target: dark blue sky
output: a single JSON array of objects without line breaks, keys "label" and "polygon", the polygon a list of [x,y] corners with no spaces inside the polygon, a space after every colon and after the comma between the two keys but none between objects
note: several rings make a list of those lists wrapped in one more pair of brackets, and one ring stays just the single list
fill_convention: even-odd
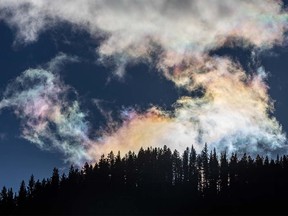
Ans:
[{"label": "dark blue sky", "polygon": [[[87,33],[73,30],[68,26],[58,27],[42,34],[37,42],[26,45],[17,45],[13,44],[15,37],[14,32],[2,22],[0,22],[0,58],[1,72],[0,87],[1,95],[7,85],[26,69],[40,66],[48,62],[60,52],[80,57],[80,61],[76,63],[67,63],[60,72],[64,82],[75,88],[79,95],[83,109],[89,111],[89,120],[95,129],[105,125],[105,120],[91,99],[100,99],[104,109],[109,110],[116,116],[122,107],[137,106],[146,109],[152,104],[169,109],[179,96],[189,94],[183,90],[176,88],[173,83],[167,80],[158,73],[153,66],[149,66],[142,64],[128,65],[126,77],[120,79],[112,75],[113,67],[105,67],[96,62],[97,56],[96,51],[98,44]],[[32,173],[37,178],[49,177],[54,166],[64,171],[70,166],[64,163],[62,154],[55,151],[42,151],[35,145],[21,138],[19,123],[12,110],[6,109],[0,113],[0,187],[5,186],[17,188],[22,178],[27,180]],[[286,47],[276,47],[258,59],[269,73],[268,82],[270,87],[269,92],[275,103],[275,111],[274,115],[283,126],[284,131],[288,131],[288,118],[287,114],[288,100],[287,94],[288,90],[288,52]],[[215,51],[214,55],[228,55],[240,61],[244,67],[250,68],[247,64],[251,58],[251,54],[249,50],[238,48],[226,48]]]}]

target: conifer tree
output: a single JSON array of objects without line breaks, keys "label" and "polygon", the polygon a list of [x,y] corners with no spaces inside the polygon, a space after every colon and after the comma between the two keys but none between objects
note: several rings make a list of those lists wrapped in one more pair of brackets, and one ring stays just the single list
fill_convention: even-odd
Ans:
[{"label": "conifer tree", "polygon": [[26,186],[24,181],[22,181],[20,187],[19,191],[18,196],[17,202],[20,207],[24,207],[25,203],[26,205],[27,195],[27,191]]}]

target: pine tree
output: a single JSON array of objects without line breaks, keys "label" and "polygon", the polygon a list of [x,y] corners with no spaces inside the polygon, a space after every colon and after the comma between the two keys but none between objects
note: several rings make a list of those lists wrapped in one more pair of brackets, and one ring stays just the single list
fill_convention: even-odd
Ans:
[{"label": "pine tree", "polygon": [[33,175],[31,175],[31,176],[28,183],[28,195],[30,199],[32,198],[35,190],[35,180]]},{"label": "pine tree", "polygon": [[0,195],[1,205],[3,209],[5,209],[7,205],[8,201],[8,192],[6,187],[4,186],[1,191]]},{"label": "pine tree", "polygon": [[177,184],[181,183],[182,179],[182,164],[181,159],[179,155],[179,152],[176,150],[174,150],[172,157],[172,164],[173,180],[173,184],[174,184],[178,185]]},{"label": "pine tree", "polygon": [[183,179],[184,183],[187,183],[189,180],[189,148],[187,147],[183,154],[182,158],[183,162]]},{"label": "pine tree", "polygon": [[189,157],[189,181],[191,184],[192,191],[195,193],[198,189],[199,173],[197,165],[197,157],[196,150],[195,150],[193,145],[192,145]]},{"label": "pine tree", "polygon": [[205,145],[202,151],[201,152],[201,180],[202,190],[207,189],[209,185],[208,186],[209,170],[209,164],[208,147],[206,142]]},{"label": "pine tree", "polygon": [[214,147],[213,153],[211,152],[209,160],[209,190],[211,194],[211,195],[216,196],[216,195],[218,191],[218,187],[219,171],[219,163],[217,157],[216,149]]},{"label": "pine tree", "polygon": [[27,191],[25,183],[25,181],[22,181],[20,187],[19,191],[18,196],[17,202],[20,207],[24,207],[27,200]]},{"label": "pine tree", "polygon": [[173,176],[172,167],[172,153],[170,149],[165,145],[163,151],[163,159],[164,181],[169,185],[173,184],[172,183]]},{"label": "pine tree", "polygon": [[52,176],[51,181],[51,185],[54,190],[57,190],[59,186],[60,180],[59,172],[57,168],[55,168],[54,167]]},{"label": "pine tree", "polygon": [[227,156],[226,151],[225,151],[221,153],[220,162],[220,190],[222,195],[224,195],[224,198],[228,193],[228,178],[229,172]]}]

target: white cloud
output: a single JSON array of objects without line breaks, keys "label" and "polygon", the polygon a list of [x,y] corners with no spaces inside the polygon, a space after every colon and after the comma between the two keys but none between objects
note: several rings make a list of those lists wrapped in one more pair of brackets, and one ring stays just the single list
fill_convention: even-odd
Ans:
[{"label": "white cloud", "polygon": [[[129,149],[136,150],[140,146],[169,144],[173,148],[185,148],[193,143],[201,146],[205,142],[212,146],[233,151],[245,149],[256,152],[272,152],[285,147],[286,138],[279,123],[268,115],[274,108],[267,91],[264,73],[255,73],[251,76],[247,75],[240,66],[229,59],[209,56],[209,52],[233,40],[240,46],[251,46],[261,50],[270,48],[276,44],[281,45],[287,28],[288,14],[283,10],[281,1],[261,0],[192,0],[173,1],[169,0],[93,0],[0,0],[0,19],[16,30],[16,41],[24,43],[30,43],[36,41],[41,33],[65,22],[85,30],[95,38],[101,38],[101,43],[97,50],[103,63],[108,59],[113,59],[117,67],[116,73],[121,76],[125,73],[125,64],[132,61],[149,61],[157,54],[156,65],[159,71],[178,86],[191,91],[201,87],[205,90],[203,98],[181,98],[176,102],[177,106],[172,114],[168,114],[160,108],[143,114],[135,114],[113,133],[104,132],[98,140],[90,140],[86,132],[86,122],[77,102],[68,105],[57,97],[65,92],[65,87],[53,73],[45,70],[28,70],[11,85],[21,84],[25,90],[12,89],[9,85],[5,98],[1,102],[2,107],[13,106],[18,116],[25,120],[26,136],[36,142],[43,133],[50,134],[49,122],[54,122],[63,141],[83,139],[80,143],[89,143],[89,148],[84,152],[91,156],[119,148],[125,151]],[[40,84],[28,88],[24,82],[33,82],[35,78],[40,79]],[[69,145],[64,145],[60,148],[69,153]],[[61,121],[54,118],[56,114],[60,116]],[[54,137],[56,144],[60,140]],[[43,120],[41,109],[45,114]],[[70,139],[70,133],[74,134]],[[79,153],[83,152],[81,147]]]}]

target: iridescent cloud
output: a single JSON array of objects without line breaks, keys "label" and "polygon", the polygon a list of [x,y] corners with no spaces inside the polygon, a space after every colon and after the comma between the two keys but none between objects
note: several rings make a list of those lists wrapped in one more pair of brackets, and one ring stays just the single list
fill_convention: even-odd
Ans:
[{"label": "iridescent cloud", "polygon": [[[86,114],[80,110],[78,100],[72,101],[68,99],[68,93],[74,92],[70,87],[64,84],[60,79],[59,75],[44,69],[30,69],[25,71],[14,81],[10,83],[4,93],[3,98],[0,102],[0,110],[7,108],[12,108],[17,117],[21,118],[22,137],[36,144],[42,149],[56,149],[65,154],[68,162],[79,164],[84,161],[90,159],[86,153],[86,149],[89,143],[89,139],[87,136],[88,124],[86,120]],[[57,61],[67,60],[68,56],[62,55],[58,56],[48,64],[48,68],[52,68],[56,69]]]},{"label": "iridescent cloud", "polygon": [[[111,131],[105,131],[95,140],[88,139],[86,116],[80,111],[78,102],[63,102],[62,96],[66,86],[62,84],[50,85],[48,80],[59,79],[55,74],[41,70],[28,70],[14,82],[18,83],[31,82],[30,77],[46,78],[42,83],[51,92],[51,96],[44,96],[39,93],[43,87],[37,86],[31,91],[25,88],[14,95],[8,90],[5,98],[1,101],[2,106],[13,106],[16,112],[25,122],[24,136],[35,142],[45,145],[46,140],[37,141],[44,130],[46,135],[50,133],[50,122],[56,124],[57,132],[54,136],[57,144],[58,135],[63,140],[73,140],[80,144],[73,150],[79,159],[83,154],[88,158],[97,158],[103,153],[120,150],[124,152],[150,146],[161,146],[165,144],[172,148],[183,149],[194,144],[199,150],[206,141],[209,146],[230,151],[245,151],[249,149],[249,153],[266,153],[272,155],[286,149],[286,136],[276,119],[272,116],[273,104],[267,92],[266,75],[265,70],[261,67],[251,75],[246,74],[241,66],[227,57],[210,56],[211,51],[221,47],[234,44],[251,49],[255,52],[262,51],[283,43],[288,22],[288,15],[284,9],[281,1],[261,0],[190,0],[180,1],[160,0],[156,1],[148,0],[127,1],[123,0],[85,0],[81,1],[73,0],[54,1],[36,0],[1,0],[0,5],[0,19],[16,30],[17,34],[16,42],[25,44],[35,41],[42,32],[54,27],[61,22],[65,22],[89,32],[92,37],[101,41],[97,51],[103,64],[114,62],[115,66],[114,72],[119,76],[124,76],[125,65],[132,62],[143,61],[151,64],[156,62],[156,68],[168,79],[173,81],[176,86],[192,91],[202,87],[205,96],[179,98],[175,103],[175,110],[168,112],[159,108],[153,107],[145,113],[127,111],[128,119],[118,128]],[[63,151],[69,150],[70,145],[63,145]],[[27,98],[34,103],[26,105]],[[73,133],[72,138],[67,135]]]},{"label": "iridescent cloud", "polygon": [[144,114],[136,114],[132,112],[132,117],[127,119],[124,123],[118,130],[108,134],[103,134],[101,141],[96,144],[92,149],[92,153],[99,157],[99,154],[108,153],[112,150],[118,150],[126,152],[129,150],[137,151],[140,147],[159,146],[167,145],[168,147],[182,151],[188,146],[194,145],[198,151],[207,143],[210,147],[214,147],[222,151],[226,150],[229,154],[234,151],[241,152],[249,151],[252,155],[261,153],[274,156],[286,150],[286,137],[276,119],[268,115],[274,107],[267,93],[267,87],[263,79],[264,73],[261,69],[255,74],[251,76],[246,75],[242,68],[228,59],[220,59],[213,59],[213,68],[204,73],[196,73],[188,68],[186,72],[193,78],[193,87],[200,86],[205,87],[205,92],[203,97],[196,98],[186,97],[180,98],[175,104],[175,110],[169,113],[155,107]]}]

